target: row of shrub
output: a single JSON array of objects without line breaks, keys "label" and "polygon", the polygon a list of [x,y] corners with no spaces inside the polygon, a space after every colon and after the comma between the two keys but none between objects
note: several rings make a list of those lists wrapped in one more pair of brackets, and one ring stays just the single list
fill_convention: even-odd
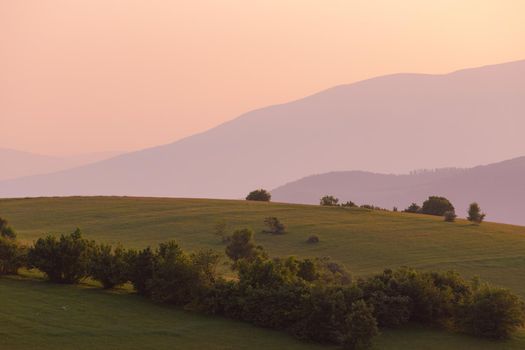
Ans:
[{"label": "row of shrub", "polygon": [[[439,216],[443,216],[445,221],[454,222],[457,216],[453,205],[447,198],[438,196],[430,196],[420,207],[417,203],[413,203],[403,211],[406,212]],[[474,202],[469,206],[467,219],[473,223],[480,224],[485,218],[486,214],[481,212],[481,210],[478,204]],[[340,204],[339,199],[331,195],[327,195],[321,198],[320,205],[323,206],[357,207],[356,203],[349,201]],[[387,209],[372,205],[365,204],[358,207],[368,209],[388,211]],[[394,206],[393,211],[397,212],[399,210]]]},{"label": "row of shrub", "polygon": [[[405,212],[416,213],[439,216],[443,216],[445,221],[454,222],[457,216],[453,205],[446,197],[431,196],[420,206],[416,203],[412,203],[409,207],[404,210]],[[472,223],[479,224],[486,218],[486,214],[481,212],[481,209],[478,203],[474,202],[469,205],[467,220],[471,221]]]},{"label": "row of shrub", "polygon": [[[437,326],[474,335],[499,339],[508,337],[524,323],[524,307],[522,301],[508,290],[493,287],[478,281],[466,281],[455,273],[420,272],[409,268],[404,268],[354,280],[343,266],[325,258],[305,259],[289,258],[269,258],[263,248],[255,244],[252,230],[244,229],[232,233],[225,252],[230,260],[235,277],[228,280],[219,276],[217,270],[221,255],[208,249],[187,254],[173,241],[162,243],[155,249],[147,248],[138,250],[99,244],[83,238],[79,230],[71,234],[57,237],[51,235],[38,239],[32,247],[22,248],[12,236],[0,239],[0,262],[3,273],[14,273],[22,266],[40,269],[50,281],[58,283],[77,283],[88,276],[99,282],[105,288],[111,288],[130,281],[137,293],[158,302],[169,303],[197,311],[224,316],[249,322],[256,325],[286,331],[301,339],[323,343],[341,344],[345,349],[367,349],[380,327],[397,327],[410,322]],[[16,253],[4,254],[12,248]]]}]

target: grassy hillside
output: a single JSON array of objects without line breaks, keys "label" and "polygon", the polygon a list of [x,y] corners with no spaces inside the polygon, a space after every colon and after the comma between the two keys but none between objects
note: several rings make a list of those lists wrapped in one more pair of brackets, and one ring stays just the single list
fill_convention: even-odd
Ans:
[{"label": "grassy hillside", "polygon": [[[468,275],[477,275],[525,296],[525,227],[487,223],[477,226],[461,220],[455,223],[444,223],[441,218],[419,215],[365,210],[237,201],[148,198],[74,197],[0,200],[0,216],[8,219],[23,240],[31,241],[49,232],[70,232],[78,225],[89,238],[112,243],[118,242],[131,247],[142,247],[175,238],[187,250],[209,247],[222,251],[224,247],[212,233],[215,221],[224,217],[232,228],[250,226],[257,232],[256,239],[273,255],[328,256],[345,263],[357,276],[379,271],[385,267],[411,266],[426,269],[455,269]],[[0,322],[7,326],[0,330],[0,348],[17,349],[34,349],[41,343],[43,349],[63,348],[69,349],[121,347],[126,349],[145,348],[144,344],[160,349],[176,346],[186,349],[199,348],[228,349],[260,349],[264,348],[311,349],[324,347],[298,342],[286,335],[223,319],[202,316],[155,304],[134,295],[118,295],[87,287],[60,286],[36,281],[0,279],[0,300],[11,300],[0,312]],[[483,349],[525,349],[525,332],[507,343],[493,342],[421,328],[408,328],[384,333],[376,339],[375,349],[389,350],[422,349],[434,350],[475,348]],[[278,217],[287,225],[288,233],[282,236],[272,236],[261,233],[263,219],[269,215]],[[311,233],[320,236],[321,242],[314,246],[304,242]]]},{"label": "grassy hillside", "polygon": [[321,349],[321,346],[303,343],[283,333],[259,328],[243,323],[185,312],[163,305],[156,305],[144,298],[133,295],[118,295],[114,293],[107,293],[95,288],[56,285],[39,281],[23,281],[5,278],[0,280],[0,300],[9,300],[9,303],[2,303],[2,310],[0,314],[0,348],[13,350],[30,349],[206,349],[272,349],[281,348],[303,350]]},{"label": "grassy hillside", "polygon": [[[386,267],[397,267],[404,265],[427,269],[455,269],[469,276],[478,275],[496,284],[508,287],[525,298],[525,227],[488,223],[477,226],[461,219],[454,223],[445,223],[441,218],[414,214],[312,206],[236,201],[188,199],[92,197],[72,197],[68,198],[48,198],[0,200],[0,216],[5,217],[17,229],[20,238],[31,241],[49,232],[70,232],[79,226],[87,237],[113,243],[118,242],[131,247],[143,247],[174,238],[187,250],[210,247],[223,252],[224,246],[213,234],[214,223],[219,219],[225,218],[232,228],[250,226],[257,232],[256,240],[268,250],[271,255],[328,256],[347,265],[356,276],[379,271]],[[266,216],[278,216],[287,226],[287,235],[274,236],[261,233]],[[320,235],[321,241],[318,245],[309,245],[304,241],[312,234]]]},{"label": "grassy hillside", "polygon": [[[107,292],[87,286],[71,286],[51,284],[39,281],[4,278],[0,280],[0,300],[10,300],[2,305],[0,316],[0,348],[12,350],[47,349],[79,350],[112,349],[221,349],[226,350],[257,349],[288,349],[292,350],[337,349],[337,347],[325,346],[301,342],[283,333],[255,327],[244,323],[186,312],[164,305],[158,305],[135,295]],[[525,337],[521,335],[505,343],[487,341],[428,329],[414,327],[385,332],[375,339],[374,350],[404,350],[409,349],[428,350],[461,349],[496,350],[514,350],[523,349]]]}]

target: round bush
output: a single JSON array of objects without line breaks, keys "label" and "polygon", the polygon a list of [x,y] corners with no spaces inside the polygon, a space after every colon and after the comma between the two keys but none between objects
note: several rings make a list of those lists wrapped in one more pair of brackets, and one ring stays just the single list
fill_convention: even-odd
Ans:
[{"label": "round bush", "polygon": [[318,236],[317,235],[313,235],[309,237],[306,242],[310,244],[315,244],[320,242],[320,240]]}]

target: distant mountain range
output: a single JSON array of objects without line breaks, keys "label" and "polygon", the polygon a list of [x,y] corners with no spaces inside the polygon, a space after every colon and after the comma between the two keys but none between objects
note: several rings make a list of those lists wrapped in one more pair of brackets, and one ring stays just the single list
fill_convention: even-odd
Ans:
[{"label": "distant mountain range", "polygon": [[459,71],[445,75],[399,74],[380,77],[352,84],[335,87],[297,101],[252,111],[206,132],[166,145],[126,154],[93,164],[45,175],[32,176],[0,182],[0,197],[56,195],[123,195],[240,198],[252,189],[262,187],[270,189],[310,174],[352,169],[364,169],[375,172],[398,173],[420,168],[436,168],[448,166],[472,166],[511,158],[525,154],[523,131],[525,127],[525,61],[509,63]]},{"label": "distant mountain range", "polygon": [[394,175],[380,174],[357,171],[335,172],[310,176],[287,184],[272,191],[272,200],[293,203],[318,204],[321,197],[328,194],[337,197],[342,201],[351,200],[359,204],[370,204],[390,209],[396,206],[401,210],[406,208],[413,202],[417,202],[420,206],[424,200],[433,194],[447,197],[455,205],[457,214],[465,218],[468,205],[474,201],[479,203],[483,210],[487,212],[487,220],[525,225],[525,156],[511,160],[485,166],[480,166],[468,169],[445,169],[415,173],[408,175]]},{"label": "distant mountain range", "polygon": [[43,155],[4,148],[0,148],[0,162],[1,166],[0,175],[0,180],[12,179],[22,177],[34,175],[51,173],[92,163],[115,156],[118,152],[106,152],[94,153],[60,157]]}]

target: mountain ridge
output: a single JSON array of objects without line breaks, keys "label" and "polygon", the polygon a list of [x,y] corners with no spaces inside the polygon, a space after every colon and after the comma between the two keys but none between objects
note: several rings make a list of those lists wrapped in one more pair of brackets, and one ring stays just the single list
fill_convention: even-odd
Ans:
[{"label": "mountain ridge", "polygon": [[391,174],[381,174],[358,171],[333,172],[308,176],[278,187],[271,192],[274,200],[284,202],[306,204],[318,204],[321,197],[328,194],[336,196],[343,201],[351,200],[360,204],[370,204],[390,209],[397,206],[401,211],[413,202],[421,204],[428,196],[435,195],[445,196],[451,200],[456,207],[457,214],[464,217],[469,204],[477,201],[487,213],[490,220],[514,224],[525,225],[525,201],[525,185],[522,180],[525,176],[525,156],[520,157],[488,165],[482,165],[467,169],[448,170],[425,173],[395,175]]},{"label": "mountain ridge", "polygon": [[[125,154],[91,165],[46,175],[0,182],[0,196],[7,197],[53,195],[126,195],[241,198],[250,190],[257,187],[273,188],[308,174],[350,169],[364,169],[376,172],[400,173],[419,168],[437,168],[445,166],[473,166],[525,154],[525,148],[520,135],[525,126],[522,116],[525,112],[525,60],[504,64],[486,66],[437,75],[404,73],[372,78],[351,84],[340,85],[291,102],[253,110],[204,132],[163,145]],[[507,135],[496,144],[493,137],[496,132]]]}]

